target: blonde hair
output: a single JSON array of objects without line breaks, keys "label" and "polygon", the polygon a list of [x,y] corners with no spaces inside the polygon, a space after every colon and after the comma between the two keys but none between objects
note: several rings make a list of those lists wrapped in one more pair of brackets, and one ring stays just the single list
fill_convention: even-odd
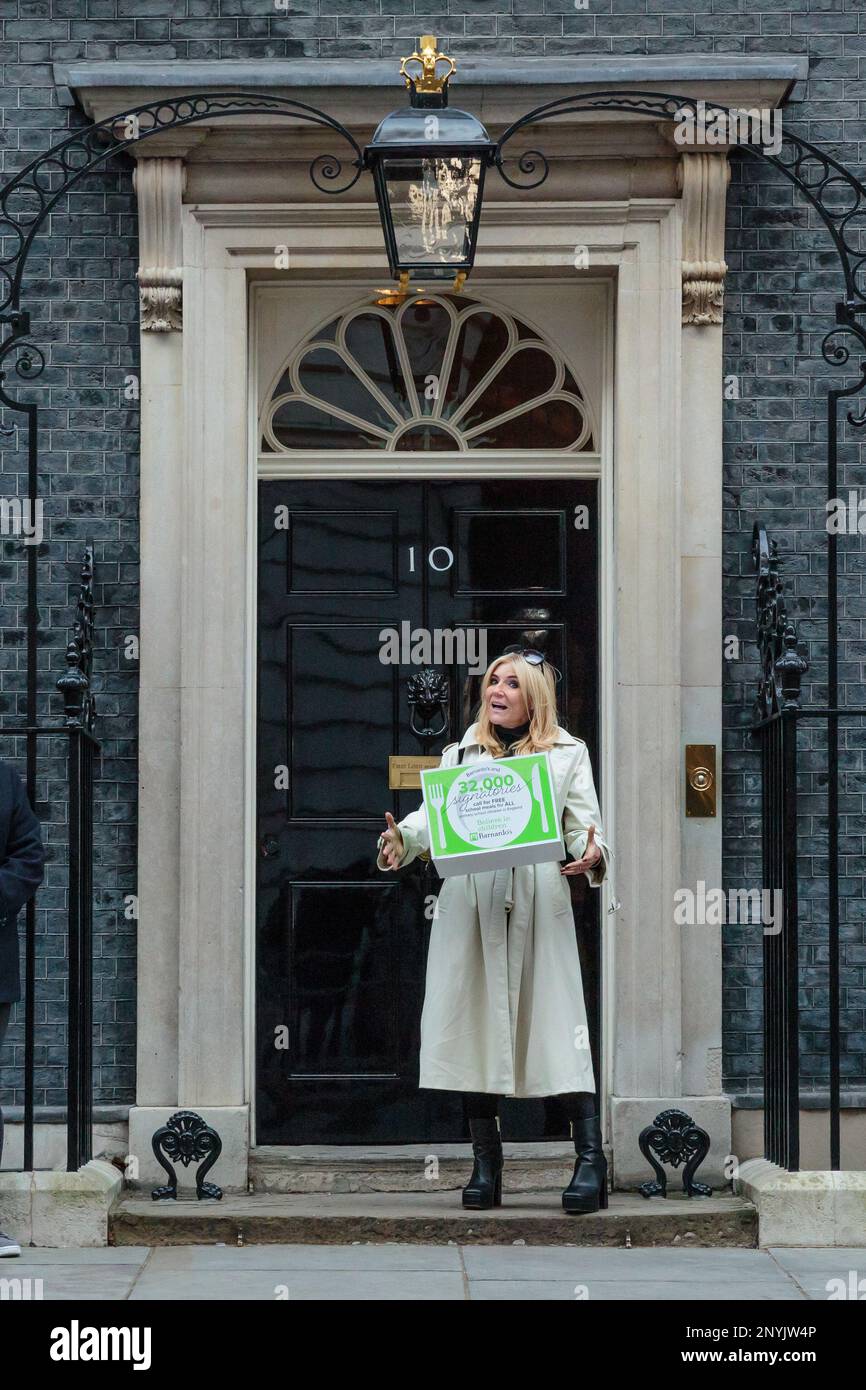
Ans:
[{"label": "blonde hair", "polygon": [[497,657],[488,667],[482,679],[480,694],[481,706],[476,724],[478,744],[491,756],[498,756],[506,751],[491,720],[485,698],[492,676],[499,666],[509,662],[513,665],[516,678],[530,717],[529,728],[525,736],[512,745],[511,751],[517,756],[547,749],[554,745],[558,728],[555,682],[553,671],[547,662],[542,665],[531,665],[520,653],[509,653]]}]

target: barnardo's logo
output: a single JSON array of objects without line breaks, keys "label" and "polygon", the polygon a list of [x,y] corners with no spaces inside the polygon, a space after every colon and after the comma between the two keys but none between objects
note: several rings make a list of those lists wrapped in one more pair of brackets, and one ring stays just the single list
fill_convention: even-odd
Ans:
[{"label": "barnardo's logo", "polygon": [[150,1369],[152,1330],[148,1327],[107,1327],[81,1326],[78,1320],[73,1320],[68,1327],[59,1326],[52,1329],[51,1335],[50,1358],[55,1361],[106,1361],[131,1362],[135,1371]]}]

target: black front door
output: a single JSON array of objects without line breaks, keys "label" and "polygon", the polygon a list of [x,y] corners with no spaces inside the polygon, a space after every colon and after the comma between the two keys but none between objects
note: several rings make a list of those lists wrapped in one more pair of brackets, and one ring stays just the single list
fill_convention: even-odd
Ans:
[{"label": "black front door", "polygon": [[[448,1142],[465,1138],[460,1098],[418,1087],[419,1029],[431,906],[440,881],[420,860],[393,875],[376,870],[374,846],[388,808],[398,819],[420,804],[420,791],[389,791],[389,755],[437,754],[472,723],[480,682],[461,661],[486,632],[488,662],[514,640],[542,646],[562,673],[559,720],[588,743],[599,785],[597,623],[598,562],[597,485],[589,481],[268,481],[259,486],[257,1085],[258,1144]],[[572,885],[596,1075],[599,1061],[598,894],[586,893],[584,878]],[[446,729],[436,738],[412,732],[406,681],[427,661],[450,681]],[[503,1107],[503,1128],[511,1139],[542,1139],[568,1132],[557,1102],[511,1100]]]}]

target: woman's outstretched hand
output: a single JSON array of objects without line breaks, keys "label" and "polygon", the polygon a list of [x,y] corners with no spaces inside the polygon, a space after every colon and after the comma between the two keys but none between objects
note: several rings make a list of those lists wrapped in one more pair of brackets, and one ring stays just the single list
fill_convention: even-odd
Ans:
[{"label": "woman's outstretched hand", "polygon": [[562,875],[573,876],[585,872],[598,862],[602,856],[600,847],[595,844],[595,827],[590,825],[587,838],[587,844],[583,856],[579,859],[565,865],[561,869]]},{"label": "woman's outstretched hand", "polygon": [[386,811],[385,816],[387,827],[381,837],[381,846],[382,854],[390,869],[397,869],[404,853],[404,847],[401,833],[395,822],[392,814]]}]

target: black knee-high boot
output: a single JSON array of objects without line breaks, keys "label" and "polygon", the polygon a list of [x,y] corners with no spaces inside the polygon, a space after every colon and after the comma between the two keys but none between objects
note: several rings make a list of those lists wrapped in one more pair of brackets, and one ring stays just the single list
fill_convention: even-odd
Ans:
[{"label": "black knee-high boot", "polygon": [[474,1209],[487,1209],[501,1205],[501,1183],[503,1163],[503,1154],[497,1114],[499,1096],[485,1093],[469,1093],[464,1097],[472,1143],[474,1159],[473,1171],[469,1181],[462,1191],[462,1206]]},{"label": "black knee-high boot", "polygon": [[608,1206],[607,1178],[607,1161],[603,1151],[600,1121],[597,1111],[597,1096],[593,1093],[581,1092],[562,1097],[570,1122],[575,1151],[577,1156],[571,1181],[562,1194],[562,1206],[567,1213],[593,1213]]}]

